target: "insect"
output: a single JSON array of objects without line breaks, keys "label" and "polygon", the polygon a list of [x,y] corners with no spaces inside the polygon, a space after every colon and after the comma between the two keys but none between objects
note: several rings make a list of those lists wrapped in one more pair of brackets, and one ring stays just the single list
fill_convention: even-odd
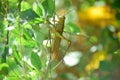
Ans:
[{"label": "insect", "polygon": [[[63,17],[58,17],[58,21],[57,22],[54,26],[54,34],[55,32],[54,39],[52,49],[52,54],[53,60],[57,60],[59,55],[59,51],[61,40],[62,39],[67,40],[65,41],[69,44],[67,45],[70,45],[70,41],[67,39],[62,35],[64,27],[65,20],[65,16],[61,16]],[[69,47],[68,46],[68,48],[69,48]]]}]

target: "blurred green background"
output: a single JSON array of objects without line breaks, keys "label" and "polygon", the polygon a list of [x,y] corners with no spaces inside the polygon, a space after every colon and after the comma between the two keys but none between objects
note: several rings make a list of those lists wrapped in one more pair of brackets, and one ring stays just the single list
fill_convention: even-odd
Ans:
[{"label": "blurred green background", "polygon": [[[26,80],[119,80],[120,78],[120,4],[119,6],[120,0],[0,0],[0,80],[21,80],[19,79]],[[64,25],[63,33],[60,37],[61,39],[60,46],[55,48],[59,49],[57,57],[58,57],[57,61],[54,60],[52,54],[52,47],[54,44],[54,38],[58,31],[54,31],[54,27],[59,27]],[[67,51],[68,39],[72,43]],[[64,22],[59,18],[65,16],[65,20]],[[65,39],[62,37],[64,35]],[[57,42],[55,46],[58,44]]]}]

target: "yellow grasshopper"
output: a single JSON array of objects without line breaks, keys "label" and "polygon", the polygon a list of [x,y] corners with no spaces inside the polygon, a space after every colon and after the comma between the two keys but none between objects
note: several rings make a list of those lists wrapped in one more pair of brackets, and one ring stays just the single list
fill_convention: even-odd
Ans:
[{"label": "yellow grasshopper", "polygon": [[[57,23],[54,24],[54,33],[55,35],[54,35],[53,45],[52,45],[52,57],[53,57],[53,60],[57,60],[58,59],[58,57],[60,54],[59,54],[59,48],[60,48],[61,39],[63,39],[66,40],[67,43],[68,43],[68,46],[66,50],[67,51],[68,48],[69,48],[70,45],[70,41],[64,37],[62,34],[63,33],[63,29],[64,29],[64,23],[65,23],[65,16],[58,17]],[[65,53],[66,53],[66,52]]]}]

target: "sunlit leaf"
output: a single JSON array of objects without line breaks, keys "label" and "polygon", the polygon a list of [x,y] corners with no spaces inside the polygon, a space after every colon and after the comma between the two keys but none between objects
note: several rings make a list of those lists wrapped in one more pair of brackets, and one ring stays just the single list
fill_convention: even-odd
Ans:
[{"label": "sunlit leaf", "polygon": [[36,53],[31,53],[31,55],[30,59],[32,64],[36,69],[40,70],[42,66],[40,58]]},{"label": "sunlit leaf", "polygon": [[98,41],[96,36],[91,36],[89,40],[91,43],[97,43],[97,41]]},{"label": "sunlit leaf", "polygon": [[11,76],[13,77],[9,76],[6,78],[9,80],[19,80],[19,77],[17,76]]},{"label": "sunlit leaf", "polygon": [[[22,69],[16,62],[13,58],[14,57],[8,57],[8,59],[7,63],[9,66],[9,74],[7,76],[8,80],[13,79],[16,79],[17,77],[17,79],[23,75],[21,75],[22,73]],[[21,61],[23,60],[19,61],[19,62],[23,62]],[[15,78],[11,78],[11,76],[13,77]],[[10,78],[11,79],[9,79],[9,78]]]},{"label": "sunlit leaf", "polygon": [[19,0],[8,0],[11,2],[17,2]]},{"label": "sunlit leaf", "polygon": [[33,37],[34,39],[34,34],[33,30],[28,28],[24,28],[24,36],[23,34],[24,39],[28,40],[32,40]]},{"label": "sunlit leaf", "polygon": [[35,19],[30,21],[29,23],[32,25],[37,25],[41,23],[44,23],[45,21],[45,19],[43,18],[35,18]]},{"label": "sunlit leaf", "polygon": [[101,61],[104,61],[106,58],[106,52],[104,51],[101,51],[97,52],[93,54],[91,59],[90,60],[89,64],[87,64],[86,69],[88,71],[96,69],[98,69]]},{"label": "sunlit leaf", "polygon": [[80,61],[80,59],[82,56],[81,52],[75,51],[76,52],[71,52],[64,57],[64,61],[66,65],[72,67],[70,66],[74,66],[77,65]]},{"label": "sunlit leaf", "polygon": [[34,3],[33,6],[33,10],[40,16],[42,16],[42,10],[40,6],[37,5],[39,4]]},{"label": "sunlit leaf", "polygon": [[13,50],[13,54],[15,62],[21,66],[22,66],[20,61],[22,60],[22,56],[20,52],[18,51],[17,46],[14,45]]},{"label": "sunlit leaf", "polygon": [[31,6],[28,2],[24,1],[22,1],[21,4],[21,11],[24,11],[31,8]]},{"label": "sunlit leaf", "polygon": [[115,51],[114,54],[120,54],[120,49],[119,49]]},{"label": "sunlit leaf", "polygon": [[24,47],[28,48],[32,48],[35,47],[36,43],[35,41],[31,40],[30,41],[24,40]]}]

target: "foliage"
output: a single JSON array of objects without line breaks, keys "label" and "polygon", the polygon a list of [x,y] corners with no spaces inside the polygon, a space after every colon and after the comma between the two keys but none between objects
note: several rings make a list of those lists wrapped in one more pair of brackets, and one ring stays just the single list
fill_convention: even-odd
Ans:
[{"label": "foliage", "polygon": [[[120,4],[119,6],[120,0],[99,0],[101,1],[95,0],[0,0],[0,80],[20,80],[18,79],[27,80],[73,80],[116,80],[120,79],[120,63],[119,65],[120,59],[120,31],[119,26],[120,28],[120,10],[119,12]],[[53,59],[55,53],[56,60]],[[56,52],[53,54],[54,50]],[[70,43],[71,41],[71,45],[69,45]],[[64,18],[65,15],[65,20]]]}]

